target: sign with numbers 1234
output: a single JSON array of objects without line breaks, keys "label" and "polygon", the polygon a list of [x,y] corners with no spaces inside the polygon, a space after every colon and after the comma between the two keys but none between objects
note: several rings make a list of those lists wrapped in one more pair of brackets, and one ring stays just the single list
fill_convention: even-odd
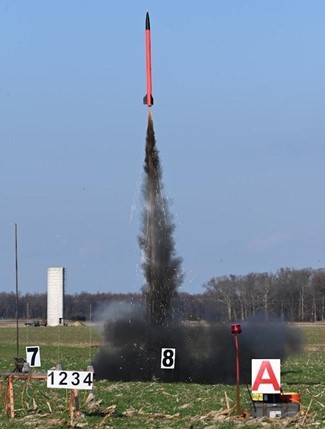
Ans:
[{"label": "sign with numbers 1234", "polygon": [[93,372],[85,371],[74,371],[52,370],[47,371],[47,388],[62,388],[69,389],[90,390],[92,389],[93,381]]}]

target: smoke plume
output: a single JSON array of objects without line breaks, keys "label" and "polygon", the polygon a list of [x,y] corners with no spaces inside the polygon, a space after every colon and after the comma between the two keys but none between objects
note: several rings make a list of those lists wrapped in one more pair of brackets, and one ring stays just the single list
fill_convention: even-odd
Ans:
[{"label": "smoke plume", "polygon": [[[223,383],[231,384],[235,382],[235,350],[234,341],[229,325],[223,325],[185,322],[172,322],[167,325],[161,326],[148,325],[143,309],[129,313],[129,315],[113,322],[107,322],[104,331],[104,345],[96,356],[93,365],[97,377],[116,381],[144,381],[157,380],[165,382],[190,382],[210,384]],[[280,359],[285,360],[289,355],[302,351],[303,341],[300,330],[275,319],[266,321],[255,319],[242,323],[242,333],[238,336],[239,346],[241,383],[250,383],[251,372],[251,359]],[[175,366],[174,370],[161,369],[161,348],[176,348]]]},{"label": "smoke plume", "polygon": [[144,291],[146,302],[146,312],[147,320],[149,325],[161,326],[167,323],[170,316],[172,302],[176,295],[178,286],[182,283],[183,277],[181,270],[181,258],[175,257],[175,243],[173,238],[174,226],[171,220],[166,199],[164,198],[161,177],[161,167],[155,137],[151,112],[149,111],[146,141],[145,156],[145,166],[144,164],[145,177],[143,189],[143,194],[145,206],[143,214],[143,220],[142,233],[139,238],[139,244],[143,254],[142,269],[146,283],[144,287]]},{"label": "smoke plume", "polygon": [[[235,351],[234,340],[228,325],[193,323],[177,320],[173,311],[173,302],[183,278],[181,271],[181,259],[175,256],[175,243],[173,237],[174,228],[163,193],[161,168],[156,143],[151,113],[149,112],[146,142],[146,150],[144,170],[145,174],[143,190],[144,203],[143,221],[139,244],[143,254],[142,268],[145,281],[142,306],[130,306],[127,313],[120,311],[114,312],[114,319],[107,320],[104,329],[104,344],[93,360],[96,377],[110,380],[137,381],[159,380],[169,382],[222,383],[235,383]],[[240,350],[241,382],[250,383],[250,367],[252,358],[277,358],[284,359],[290,354],[299,351],[303,345],[300,331],[276,320],[265,322],[261,320],[252,320],[242,323],[242,333],[239,337]],[[161,369],[161,348],[172,348],[176,350],[175,369],[171,370]]]}]

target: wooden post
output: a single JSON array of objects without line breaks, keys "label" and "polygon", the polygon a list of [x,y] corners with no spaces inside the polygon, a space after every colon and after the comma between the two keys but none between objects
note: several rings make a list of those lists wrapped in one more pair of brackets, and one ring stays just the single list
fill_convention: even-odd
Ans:
[{"label": "wooden post", "polygon": [[6,394],[5,401],[5,414],[9,415],[11,417],[9,418],[14,418],[15,414],[14,404],[14,400],[13,381],[12,376],[9,375],[7,378]]},{"label": "wooden post", "polygon": [[76,389],[74,389],[70,391],[69,409],[70,413],[70,423],[71,427],[74,427],[74,420],[75,414],[77,417],[80,413],[79,402],[78,390]]}]

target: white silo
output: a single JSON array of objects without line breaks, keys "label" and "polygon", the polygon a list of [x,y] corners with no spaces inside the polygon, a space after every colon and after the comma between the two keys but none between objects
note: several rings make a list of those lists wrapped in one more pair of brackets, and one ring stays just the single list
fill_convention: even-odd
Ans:
[{"label": "white silo", "polygon": [[63,309],[64,297],[65,269],[62,267],[49,267],[47,275],[47,326],[57,326],[63,324]]}]

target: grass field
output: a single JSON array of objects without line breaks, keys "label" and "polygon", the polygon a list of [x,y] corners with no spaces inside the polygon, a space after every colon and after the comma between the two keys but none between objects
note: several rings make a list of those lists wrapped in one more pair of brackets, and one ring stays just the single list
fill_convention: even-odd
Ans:
[{"label": "grass field", "polygon": [[[74,427],[103,428],[156,428],[220,429],[241,428],[318,427],[325,428],[325,325],[302,325],[301,330],[305,333],[306,345],[304,352],[299,355],[290,357],[282,366],[282,386],[284,391],[299,392],[302,400],[301,411],[296,418],[273,420],[251,418],[248,413],[245,418],[238,415],[235,408],[236,387],[227,385],[204,385],[179,383],[165,384],[156,382],[146,383],[135,382],[129,383],[101,381],[95,380],[92,391],[79,391],[79,399],[81,414],[73,419]],[[101,343],[101,336],[95,327],[79,326],[54,328],[46,327],[26,327],[19,329],[19,355],[25,357],[25,346],[41,346],[42,371],[45,372],[59,362],[65,370],[85,370]],[[29,380],[14,381],[15,418],[11,419],[5,414],[3,406],[0,415],[0,427],[9,429],[32,428],[54,429],[67,427],[71,425],[69,410],[69,399],[70,391],[63,389],[47,389],[45,380]],[[16,356],[16,331],[14,327],[0,327],[0,371],[12,371],[14,367],[13,357]],[[244,411],[250,411],[250,399],[245,385],[241,387],[241,406]],[[6,391],[6,376],[1,376],[1,398],[4,405]]]}]

